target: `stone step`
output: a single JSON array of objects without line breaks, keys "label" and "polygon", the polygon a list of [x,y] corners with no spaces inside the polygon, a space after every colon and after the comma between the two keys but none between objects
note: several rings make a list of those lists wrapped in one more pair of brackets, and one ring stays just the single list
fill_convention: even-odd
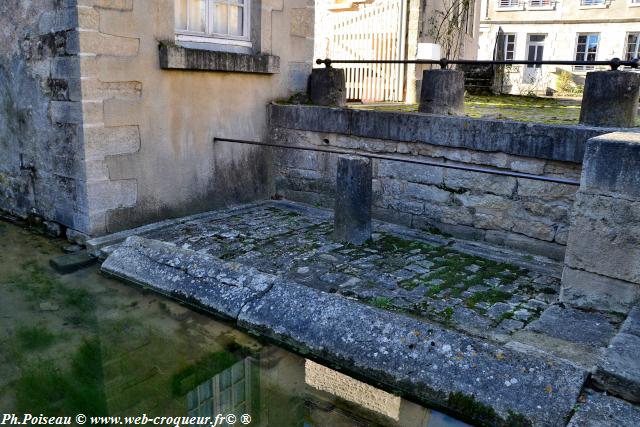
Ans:
[{"label": "stone step", "polygon": [[615,336],[601,358],[592,377],[594,384],[601,389],[635,403],[640,403],[640,362],[638,358],[640,354],[640,307],[635,307],[629,314],[622,326],[619,333]]},{"label": "stone step", "polygon": [[575,412],[567,427],[635,427],[640,426],[640,408],[617,398],[590,390],[586,390],[585,394],[586,402],[577,405]]},{"label": "stone step", "polygon": [[542,353],[527,352],[498,345],[394,312],[378,309],[334,294],[326,293],[260,272],[253,268],[149,239],[131,237],[109,255],[102,268],[106,273],[187,302],[206,311],[235,320],[239,326],[298,349],[343,370],[402,393],[427,405],[443,407],[475,422],[491,425],[526,423],[533,425],[562,425],[570,414],[587,376],[587,371],[567,362]]}]

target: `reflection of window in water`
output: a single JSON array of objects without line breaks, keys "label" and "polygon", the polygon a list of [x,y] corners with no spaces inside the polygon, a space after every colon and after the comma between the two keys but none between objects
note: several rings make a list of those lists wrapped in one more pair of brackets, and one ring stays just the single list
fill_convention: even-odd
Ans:
[{"label": "reflection of window in water", "polygon": [[237,363],[213,377],[187,393],[187,407],[189,416],[214,416],[218,414],[233,414],[239,417],[243,414],[251,413],[251,378],[250,374],[251,366],[248,358]]}]

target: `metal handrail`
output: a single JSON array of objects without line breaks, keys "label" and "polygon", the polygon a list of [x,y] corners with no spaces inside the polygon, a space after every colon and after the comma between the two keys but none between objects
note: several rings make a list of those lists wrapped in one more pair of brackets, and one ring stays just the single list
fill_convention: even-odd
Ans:
[{"label": "metal handrail", "polygon": [[322,147],[294,146],[257,141],[218,137],[214,137],[213,143],[219,142],[228,142],[241,144],[307,151],[322,152],[334,154],[353,155],[374,159],[393,161],[459,170],[488,174],[511,177],[576,186],[581,185],[578,180],[517,172],[503,170],[441,162],[442,161],[430,161],[403,156],[385,155],[335,147],[329,148]]},{"label": "metal handrail", "polygon": [[632,60],[622,60],[616,57],[606,61],[578,61],[556,60],[542,60],[538,61],[520,60],[466,60],[462,59],[456,60],[451,60],[444,58],[437,60],[425,60],[421,59],[409,60],[392,59],[386,60],[367,60],[318,58],[315,63],[319,65],[324,64],[328,69],[333,64],[430,64],[439,65],[443,70],[449,65],[557,65],[580,66],[609,66],[613,70],[617,70],[621,65],[635,69],[639,68],[640,63],[640,59],[636,58]]}]

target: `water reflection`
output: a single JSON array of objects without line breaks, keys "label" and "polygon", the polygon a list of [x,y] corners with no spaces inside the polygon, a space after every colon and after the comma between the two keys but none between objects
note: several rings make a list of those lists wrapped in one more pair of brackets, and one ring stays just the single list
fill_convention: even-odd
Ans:
[{"label": "water reflection", "polygon": [[95,266],[67,276],[58,276],[47,266],[50,259],[61,254],[62,241],[53,241],[5,223],[0,223],[0,412],[72,416],[76,414],[124,416],[212,416],[219,414],[251,414],[251,426],[294,427],[386,426],[423,427],[456,426],[464,424],[430,410],[255,338],[164,298],[102,277]]}]

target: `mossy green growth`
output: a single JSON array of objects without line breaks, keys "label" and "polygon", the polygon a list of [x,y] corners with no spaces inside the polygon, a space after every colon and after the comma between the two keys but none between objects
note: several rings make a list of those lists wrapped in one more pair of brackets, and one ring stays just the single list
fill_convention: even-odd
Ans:
[{"label": "mossy green growth", "polygon": [[107,415],[107,406],[104,391],[104,382],[102,370],[102,360],[99,342],[95,339],[85,341],[74,355],[70,367],[66,369],[59,368],[53,360],[40,360],[33,364],[21,367],[22,375],[16,382],[14,386],[16,393],[16,410],[21,413],[47,414],[49,416],[59,416],[82,413],[88,416],[97,415]]},{"label": "mossy green growth", "polygon": [[477,401],[473,395],[470,396],[460,392],[453,392],[449,394],[447,401],[447,407],[455,413],[459,414],[468,419],[481,422],[484,425],[496,425],[499,418],[494,409]]},{"label": "mossy green growth", "polygon": [[171,383],[172,394],[177,397],[186,395],[188,391],[192,390],[205,381],[213,377],[238,362],[240,358],[231,352],[223,351],[212,353],[194,364],[190,365],[173,375]]},{"label": "mossy green growth", "polygon": [[443,320],[447,322],[451,320],[453,315],[454,311],[453,307],[446,307],[441,313]]},{"label": "mossy green growth", "polygon": [[21,348],[25,350],[40,350],[49,347],[56,339],[55,335],[45,326],[32,326],[30,327],[20,327],[16,332],[16,338]]},{"label": "mossy green growth", "polygon": [[507,300],[513,297],[511,293],[495,289],[489,289],[489,290],[476,293],[466,299],[466,305],[471,308],[475,307],[476,304],[480,302],[485,302],[492,305],[498,302],[502,302]]},{"label": "mossy green growth", "polygon": [[388,309],[392,307],[391,299],[387,297],[375,297],[371,300],[371,304],[376,307],[383,309]]}]

